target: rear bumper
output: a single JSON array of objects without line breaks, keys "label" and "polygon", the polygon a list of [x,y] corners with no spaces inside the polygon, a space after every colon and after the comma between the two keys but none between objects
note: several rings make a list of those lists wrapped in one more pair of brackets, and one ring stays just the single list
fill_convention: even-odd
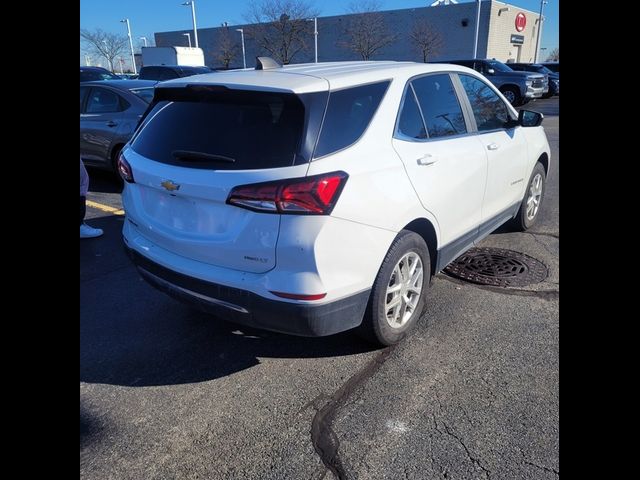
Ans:
[{"label": "rear bumper", "polygon": [[207,281],[176,272],[154,262],[125,245],[125,250],[137,267],[143,278],[156,288],[179,300],[192,305],[204,312],[210,313],[232,322],[253,327],[300,336],[326,336],[357,327],[362,321],[369,297],[370,289],[332,302],[317,305],[312,303],[296,303],[272,300],[260,296],[252,292]]}]

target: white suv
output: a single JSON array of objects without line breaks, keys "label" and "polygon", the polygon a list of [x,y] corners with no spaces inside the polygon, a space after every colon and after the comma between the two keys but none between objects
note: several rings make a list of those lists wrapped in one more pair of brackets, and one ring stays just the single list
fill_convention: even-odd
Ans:
[{"label": "white suv", "polygon": [[145,279],[168,294],[236,323],[305,336],[323,336],[354,328],[375,341],[388,346],[402,339],[422,314],[430,278],[483,237],[510,219],[520,229],[531,227],[537,216],[551,159],[540,113],[521,111],[519,115],[492,84],[474,70],[455,65],[402,62],[344,62],[281,66],[259,57],[256,69],[199,75],[159,84],[150,108],[119,159],[119,170],[126,182],[122,200],[127,214],[123,232],[126,248]]}]

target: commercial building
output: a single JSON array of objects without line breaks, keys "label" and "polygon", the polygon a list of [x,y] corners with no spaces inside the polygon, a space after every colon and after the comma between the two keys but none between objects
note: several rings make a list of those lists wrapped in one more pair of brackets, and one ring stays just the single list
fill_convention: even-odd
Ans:
[{"label": "commercial building", "polygon": [[[426,21],[431,28],[439,33],[441,46],[426,59],[432,61],[473,58],[478,2],[454,3],[442,1],[433,6],[385,11],[378,12],[386,26],[396,36],[395,41],[372,56],[372,60],[423,61],[422,53],[413,46],[409,35],[417,21]],[[539,14],[516,6],[493,0],[481,1],[477,49],[477,58],[494,58],[501,61],[530,62],[534,60],[539,24]],[[198,29],[199,45],[204,50],[206,65],[220,68],[221,64],[218,57],[224,29],[237,44],[237,54],[231,62],[230,68],[242,68],[241,33],[235,29],[244,29],[247,66],[254,66],[256,56],[267,55],[250,35],[253,24]],[[359,14],[346,14],[336,16],[318,17],[318,61],[361,60],[361,56],[348,47],[348,31],[352,22]],[[156,46],[172,46],[187,45],[186,33],[192,33],[191,29],[155,33]],[[314,61],[313,21],[310,26],[307,48],[294,56],[291,63],[305,63]]]}]

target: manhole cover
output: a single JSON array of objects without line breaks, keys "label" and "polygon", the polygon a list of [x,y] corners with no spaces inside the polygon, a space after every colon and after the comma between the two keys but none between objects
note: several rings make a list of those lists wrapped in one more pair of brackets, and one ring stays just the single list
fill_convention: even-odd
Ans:
[{"label": "manhole cover", "polygon": [[548,269],[543,263],[527,255],[510,250],[484,247],[486,248],[472,248],[448,265],[444,270],[449,275],[472,283],[502,287],[519,287],[541,282],[548,277]]}]

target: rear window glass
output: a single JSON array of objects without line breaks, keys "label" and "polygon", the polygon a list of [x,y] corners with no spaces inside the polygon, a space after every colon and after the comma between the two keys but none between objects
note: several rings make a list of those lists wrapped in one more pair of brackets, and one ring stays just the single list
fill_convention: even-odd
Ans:
[{"label": "rear window glass", "polygon": [[[136,152],[158,162],[194,168],[205,168],[219,170],[263,169],[294,165],[304,125],[304,107],[301,101],[293,94],[263,92],[229,91],[216,93],[198,94],[182,90],[174,98],[160,101],[153,107],[131,145]],[[161,97],[165,95],[174,95],[160,92]]]},{"label": "rear window glass", "polygon": [[358,140],[367,128],[383,97],[390,82],[386,81],[337,91],[330,94],[327,109],[323,123],[321,133],[315,153],[315,157],[321,157],[350,146]]},{"label": "rear window glass", "polygon": [[152,101],[154,93],[154,88],[152,87],[146,87],[148,88],[131,89],[132,94],[133,93],[142,99],[147,103],[149,103]]}]

